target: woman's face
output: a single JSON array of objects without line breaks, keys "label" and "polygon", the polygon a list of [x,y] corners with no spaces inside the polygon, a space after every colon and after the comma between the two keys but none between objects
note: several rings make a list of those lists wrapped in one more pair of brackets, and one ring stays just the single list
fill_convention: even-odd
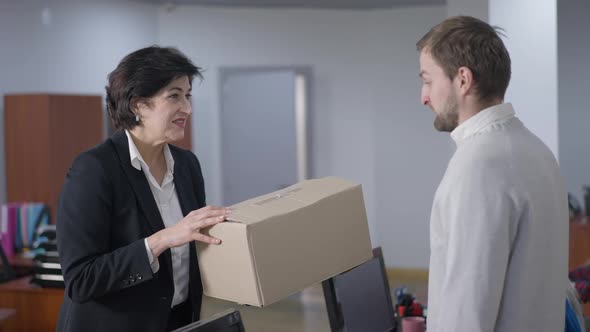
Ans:
[{"label": "woman's face", "polygon": [[146,102],[138,102],[136,109],[136,114],[139,113],[140,120],[140,124],[137,128],[145,139],[155,144],[173,142],[183,139],[184,135],[185,125],[188,124],[188,117],[192,114],[191,97],[191,87],[188,76],[182,76],[172,81]]}]

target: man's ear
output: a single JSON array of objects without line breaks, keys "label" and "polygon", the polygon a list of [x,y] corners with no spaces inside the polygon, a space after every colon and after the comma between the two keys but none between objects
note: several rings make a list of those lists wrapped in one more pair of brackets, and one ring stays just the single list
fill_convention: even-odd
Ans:
[{"label": "man's ear", "polygon": [[458,69],[457,75],[456,77],[459,90],[461,94],[466,95],[469,91],[473,89],[474,85],[473,72],[467,67],[463,66]]}]

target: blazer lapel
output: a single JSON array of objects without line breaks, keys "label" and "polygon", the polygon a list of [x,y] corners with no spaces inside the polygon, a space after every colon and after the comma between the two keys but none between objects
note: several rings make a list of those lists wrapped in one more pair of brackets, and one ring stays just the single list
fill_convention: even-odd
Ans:
[{"label": "blazer lapel", "polygon": [[176,151],[171,149],[171,152],[175,161],[174,172],[174,181],[177,194],[183,215],[185,216],[194,210],[200,208],[197,203],[194,191],[193,184],[188,166],[184,164],[184,160]]},{"label": "blazer lapel", "polygon": [[[178,150],[171,147],[171,152],[175,161],[174,174],[174,181],[177,194],[183,215],[185,216],[195,209],[201,208],[195,194],[194,182],[188,164],[185,163],[186,159]],[[196,251],[196,243],[193,241],[189,243],[189,297],[192,299],[191,304],[194,317],[198,320],[200,313],[201,304],[198,300],[202,294],[202,288],[201,279]]]},{"label": "blazer lapel", "polygon": [[[165,226],[148,182],[143,172],[133,167],[130,160],[128,138],[124,131],[120,131],[113,135],[112,139],[114,143],[123,169],[135,193],[136,198],[147,219],[150,228],[153,234],[165,228]],[[162,255],[167,266],[172,277],[172,260],[170,250],[166,250]]]},{"label": "blazer lapel", "polygon": [[148,220],[149,225],[153,233],[157,232],[165,228],[164,224],[148,182],[143,172],[133,167],[130,160],[129,149],[126,133],[122,132],[118,132],[112,138],[115,143],[122,167],[136,195],[136,197]]}]

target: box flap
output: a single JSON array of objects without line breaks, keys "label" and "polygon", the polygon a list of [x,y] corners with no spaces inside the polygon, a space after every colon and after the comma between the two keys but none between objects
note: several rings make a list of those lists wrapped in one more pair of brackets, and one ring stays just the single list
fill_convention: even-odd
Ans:
[{"label": "box flap", "polygon": [[232,214],[228,216],[228,220],[248,224],[253,224],[274,217],[290,213],[303,207],[313,204],[326,197],[339,192],[358,186],[359,185],[349,181],[334,177],[327,177],[321,179],[307,180],[281,190],[242,202],[235,205],[231,206]]}]

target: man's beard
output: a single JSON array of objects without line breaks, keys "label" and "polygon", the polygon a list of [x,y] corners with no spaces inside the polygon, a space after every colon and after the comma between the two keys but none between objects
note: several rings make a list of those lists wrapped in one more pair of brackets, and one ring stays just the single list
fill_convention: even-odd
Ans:
[{"label": "man's beard", "polygon": [[441,112],[435,112],[436,115],[434,123],[434,127],[439,131],[444,132],[452,132],[458,125],[458,121],[459,115],[457,101],[454,96],[450,96],[447,100],[445,105]]}]

